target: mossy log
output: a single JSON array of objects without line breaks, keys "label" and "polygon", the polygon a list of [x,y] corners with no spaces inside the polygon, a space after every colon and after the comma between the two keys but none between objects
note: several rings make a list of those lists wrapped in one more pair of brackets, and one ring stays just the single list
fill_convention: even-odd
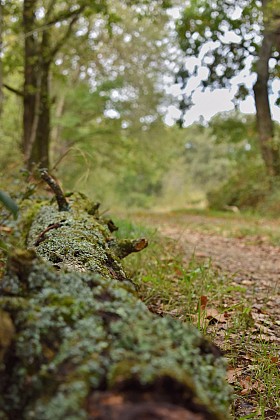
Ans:
[{"label": "mossy log", "polygon": [[174,419],[187,420],[227,420],[230,391],[225,379],[225,363],[215,346],[208,341],[193,327],[170,318],[161,318],[151,313],[137,297],[133,283],[125,276],[120,259],[132,251],[138,251],[147,245],[145,239],[120,242],[112,238],[111,230],[106,222],[99,217],[85,197],[74,195],[69,202],[69,209],[65,207],[59,212],[54,204],[43,206],[35,216],[28,234],[26,250],[16,251],[9,257],[6,274],[0,283],[0,310],[0,415],[0,419],[73,420],[93,419],[106,420]]}]

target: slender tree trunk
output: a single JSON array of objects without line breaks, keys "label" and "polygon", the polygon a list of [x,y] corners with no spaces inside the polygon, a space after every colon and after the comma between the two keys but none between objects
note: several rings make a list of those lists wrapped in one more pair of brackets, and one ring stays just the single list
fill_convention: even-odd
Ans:
[{"label": "slender tree trunk", "polygon": [[[38,28],[36,18],[36,11],[38,7],[38,0],[24,0],[23,9],[23,22],[25,41],[24,80],[24,106],[23,125],[24,131],[22,147],[26,164],[28,169],[32,169],[34,165],[48,169],[49,165],[50,123],[50,94],[49,77],[51,64],[55,56],[71,34],[74,25],[86,7],[86,4],[73,11],[66,10],[64,15],[60,15],[56,19],[48,20],[48,19],[57,0],[52,0],[46,13],[46,18],[45,25]],[[60,38],[51,46],[50,33],[52,25],[66,19],[70,19],[68,26]]]},{"label": "slender tree trunk", "polygon": [[2,0],[0,0],[0,116],[2,115],[3,107],[3,102],[4,98],[3,91],[3,71],[2,60],[3,40],[3,5]]},{"label": "slender tree trunk", "polygon": [[45,168],[49,168],[49,148],[50,126],[49,80],[50,60],[48,55],[49,49],[49,35],[48,30],[44,31],[40,42],[36,33],[35,16],[36,1],[30,0],[24,2],[23,16],[25,39],[25,54],[24,77],[24,106],[23,125],[24,129],[23,142],[23,149],[25,161],[28,169],[32,169],[33,165],[35,164]]},{"label": "slender tree trunk", "polygon": [[[51,137],[51,141],[54,146],[52,152],[58,157],[57,161],[56,159],[55,168],[63,158],[68,152],[73,145],[74,144],[73,140],[65,142],[62,141],[61,136],[62,128],[59,123],[53,126],[50,137]],[[57,121],[59,121],[63,115],[65,110],[66,94],[67,93],[63,92],[58,99],[55,112],[55,117]],[[79,79],[80,71],[80,66],[78,66],[72,77],[68,79],[67,90],[73,88],[77,83]]]},{"label": "slender tree trunk", "polygon": [[[31,170],[33,163],[45,166],[48,162],[48,157],[41,154],[41,150],[45,149],[38,139],[39,128],[42,127],[42,118],[47,119],[42,114],[44,110],[42,106],[42,95],[45,93],[48,75],[45,74],[49,71],[42,64],[41,46],[38,40],[38,34],[36,34],[35,15],[36,5],[37,1],[31,0],[25,0],[23,8],[23,19],[25,42],[24,80],[24,98],[23,127],[24,131],[23,138],[23,151],[26,165]],[[48,123],[46,127],[48,130]]]},{"label": "slender tree trunk", "polygon": [[[58,99],[55,113],[55,117],[58,121],[63,115],[65,106],[65,101],[66,97],[65,93],[62,93],[60,97]],[[61,129],[60,125],[58,124],[56,124],[53,128],[51,132],[51,138],[54,144],[57,145],[60,139]]]},{"label": "slender tree trunk", "polygon": [[32,136],[31,134],[30,150],[27,159],[27,166],[31,169],[34,164],[39,164],[40,167],[45,168],[49,168],[49,149],[50,127],[50,113],[49,90],[49,75],[50,63],[43,63],[40,67],[40,86],[38,86],[38,101],[36,101],[36,114],[34,115]]},{"label": "slender tree trunk", "polygon": [[24,44],[24,87],[23,91],[24,95],[23,103],[24,101],[23,122],[23,143],[22,145],[25,161],[27,161],[30,147],[30,140],[32,137],[32,133],[34,130],[34,123],[36,104],[37,82],[37,66],[38,62],[37,57],[37,44],[35,39],[33,30],[34,30],[35,11],[36,3],[31,0],[25,0],[23,7]]},{"label": "slender tree trunk", "polygon": [[51,61],[49,53],[50,49],[49,33],[46,29],[43,33],[40,48],[41,54],[38,63],[37,83],[36,102],[35,114],[34,116],[32,137],[30,142],[31,148],[28,157],[28,167],[32,168],[33,164],[39,164],[40,167],[45,168],[49,168],[49,153],[50,131],[50,109],[49,78]]},{"label": "slender tree trunk", "polygon": [[[280,162],[279,147],[274,140],[274,130],[269,101],[268,85],[269,75],[269,60],[271,57],[273,45],[275,44],[275,34],[269,30],[265,30],[257,64],[257,80],[254,86],[254,93],[257,116],[257,124],[261,150],[264,162],[266,166],[268,175],[272,177],[279,176],[280,174]],[[263,7],[266,7],[266,1],[263,1]]]}]

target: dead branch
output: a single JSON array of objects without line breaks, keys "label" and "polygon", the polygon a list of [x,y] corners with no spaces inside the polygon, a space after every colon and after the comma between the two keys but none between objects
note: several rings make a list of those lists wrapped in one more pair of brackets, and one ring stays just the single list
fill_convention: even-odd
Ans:
[{"label": "dead branch", "polygon": [[54,193],[56,198],[59,210],[60,211],[69,211],[69,205],[67,201],[61,188],[54,178],[50,176],[48,172],[45,170],[41,170],[41,177],[50,187]]}]

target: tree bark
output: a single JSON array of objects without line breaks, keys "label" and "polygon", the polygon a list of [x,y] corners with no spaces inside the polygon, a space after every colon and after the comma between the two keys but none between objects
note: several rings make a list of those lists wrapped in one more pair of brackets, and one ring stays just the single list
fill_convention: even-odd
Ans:
[{"label": "tree bark", "polygon": [[[66,10],[51,20],[48,19],[52,12],[55,2],[51,2],[46,13],[46,21],[42,27],[38,27],[36,19],[37,0],[24,0],[23,9],[23,23],[25,43],[24,78],[23,101],[24,105],[23,122],[23,150],[25,162],[30,171],[35,165],[41,168],[49,169],[50,125],[50,88],[49,83],[50,69],[55,56],[71,34],[74,25],[77,21],[80,14],[86,9],[86,4],[74,10]],[[53,46],[50,37],[52,26],[56,23],[66,19],[70,19],[67,29]]]},{"label": "tree bark", "polygon": [[[254,88],[254,93],[256,109],[257,126],[258,130],[261,151],[268,175],[273,178],[280,175],[280,161],[279,146],[274,140],[274,130],[269,101],[269,89],[268,85],[269,79],[269,60],[271,57],[272,49],[275,44],[275,34],[272,30],[264,29],[263,38],[256,67],[257,79]],[[267,1],[263,1],[263,8],[265,9]]]},{"label": "tree bark", "polygon": [[51,60],[50,57],[49,27],[42,31],[42,35],[36,32],[36,18],[35,13],[37,5],[35,1],[25,0],[23,8],[23,17],[25,41],[24,87],[24,103],[23,126],[24,130],[23,139],[23,148],[26,165],[30,170],[35,164],[42,168],[49,168],[49,148],[50,124],[49,76]]},{"label": "tree bark", "polygon": [[49,84],[50,62],[44,60],[40,65],[38,76],[39,74],[38,87],[36,101],[36,111],[34,117],[30,141],[29,147],[29,151],[27,155],[28,168],[31,169],[34,164],[40,165],[39,167],[49,169],[49,156],[50,134],[50,107],[49,88]]},{"label": "tree bark", "polygon": [[0,317],[3,321],[0,331],[0,417],[5,420],[20,419],[61,420],[68,419],[130,420],[154,418],[165,420],[224,420],[228,418],[229,388],[225,381],[225,364],[217,348],[209,342],[192,326],[183,324],[173,319],[161,318],[150,313],[145,305],[137,299],[134,286],[123,270],[120,259],[130,252],[142,250],[146,245],[145,240],[127,242],[113,240],[106,221],[99,217],[97,208],[80,194],[71,196],[69,211],[58,211],[54,205],[43,205],[34,217],[27,239],[28,250],[14,252],[7,265],[7,273],[0,283]]},{"label": "tree bark", "polygon": [[38,41],[35,37],[35,13],[37,1],[29,0],[25,0],[23,6],[23,18],[24,40],[24,69],[23,108],[23,143],[22,145],[25,161],[29,169],[31,164],[30,159],[32,152],[33,144],[35,143],[38,120],[39,112],[39,93],[40,79],[38,47]]},{"label": "tree bark", "polygon": [[1,117],[3,110],[4,95],[3,94],[3,67],[2,63],[3,45],[3,5],[2,0],[0,0],[0,117]]}]

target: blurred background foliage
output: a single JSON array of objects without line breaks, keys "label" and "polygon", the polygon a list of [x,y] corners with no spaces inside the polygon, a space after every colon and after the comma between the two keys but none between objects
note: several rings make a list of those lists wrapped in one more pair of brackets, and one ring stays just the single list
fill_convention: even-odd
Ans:
[{"label": "blurred background foliage", "polygon": [[[234,206],[241,210],[264,212],[268,214],[278,215],[280,207],[280,194],[276,177],[272,185],[266,174],[257,137],[257,130],[254,116],[241,114],[237,111],[217,115],[209,123],[201,122],[188,127],[168,126],[164,123],[164,111],[174,100],[167,95],[164,87],[166,79],[174,77],[174,64],[178,55],[177,41],[168,16],[163,9],[154,20],[144,14],[135,26],[135,10],[120,1],[115,1],[114,6],[116,19],[110,23],[110,30],[104,28],[109,22],[98,15],[90,16],[91,33],[86,27],[68,41],[60,51],[52,67],[51,78],[52,112],[51,141],[51,172],[62,181],[65,190],[80,190],[106,207],[124,209],[146,208],[169,209],[173,208],[208,207],[221,210]],[[13,193],[10,182],[18,177],[18,171],[24,166],[20,149],[22,134],[22,102],[20,97],[9,90],[5,90],[4,103],[0,126],[1,148],[0,160],[1,190]],[[3,57],[3,72],[9,85],[19,87],[22,83],[22,72],[20,20],[13,19],[12,26],[5,35],[5,41],[14,52]],[[280,137],[280,128],[276,125],[276,138]]]}]

